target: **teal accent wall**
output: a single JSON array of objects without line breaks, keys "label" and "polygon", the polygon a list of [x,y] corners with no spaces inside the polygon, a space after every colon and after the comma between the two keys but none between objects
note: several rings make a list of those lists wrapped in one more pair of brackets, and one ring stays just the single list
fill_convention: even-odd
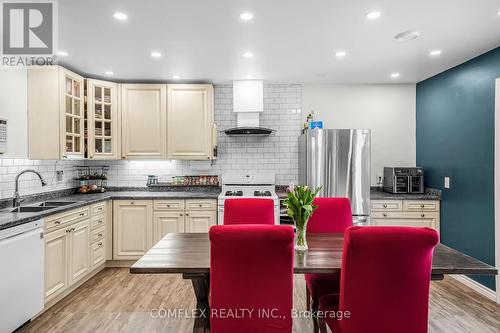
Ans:
[{"label": "teal accent wall", "polygon": [[[441,215],[441,239],[443,243],[489,264],[495,265],[494,199],[494,124],[495,102],[495,80],[500,77],[500,47],[417,84],[416,95],[416,144],[417,150],[416,157],[417,165],[425,168],[426,186],[442,190]],[[491,289],[495,290],[495,277],[473,276],[471,277]],[[450,189],[444,189],[444,176],[450,176]]]}]

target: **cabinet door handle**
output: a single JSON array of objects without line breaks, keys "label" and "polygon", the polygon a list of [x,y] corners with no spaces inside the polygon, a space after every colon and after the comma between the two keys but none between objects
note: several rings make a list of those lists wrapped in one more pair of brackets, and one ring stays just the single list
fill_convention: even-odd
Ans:
[{"label": "cabinet door handle", "polygon": [[96,244],[99,246],[97,247],[102,247],[103,244],[101,243]]},{"label": "cabinet door handle", "polygon": [[387,208],[387,204],[383,204],[383,208]]},{"label": "cabinet door handle", "polygon": [[134,202],[132,201],[129,203],[132,205],[134,205]]},{"label": "cabinet door handle", "polygon": [[67,229],[66,232],[67,233],[71,232],[71,229]]},{"label": "cabinet door handle", "polygon": [[167,205],[168,209],[170,206],[168,203]]},{"label": "cabinet door handle", "polygon": [[425,205],[423,204],[420,205],[421,208],[425,208]]},{"label": "cabinet door handle", "polygon": [[189,214],[187,213],[184,215],[189,216]]},{"label": "cabinet door handle", "polygon": [[199,207],[202,207],[204,205],[200,204],[199,203]]},{"label": "cabinet door handle", "polygon": [[56,225],[60,225],[61,222],[58,220],[53,223]]},{"label": "cabinet door handle", "polygon": [[385,213],[382,215],[385,217],[389,216]]},{"label": "cabinet door handle", "polygon": [[421,217],[424,218],[425,216],[425,214],[421,214]]},{"label": "cabinet door handle", "polygon": [[180,215],[181,216],[183,216],[182,212]]},{"label": "cabinet door handle", "polygon": [[99,232],[98,237],[102,237],[103,235],[104,234],[100,233]]},{"label": "cabinet door handle", "polygon": [[74,228],[71,228],[70,231],[73,232],[77,229]]},{"label": "cabinet door handle", "polygon": [[80,213],[79,216],[83,217],[85,214],[86,213]]}]

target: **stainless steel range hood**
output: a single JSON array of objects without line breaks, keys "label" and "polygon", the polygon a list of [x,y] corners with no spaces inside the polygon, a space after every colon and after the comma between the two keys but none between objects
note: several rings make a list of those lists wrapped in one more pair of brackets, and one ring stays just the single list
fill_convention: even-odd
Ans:
[{"label": "stainless steel range hood", "polygon": [[271,134],[274,130],[260,126],[260,121],[259,117],[263,110],[263,81],[259,80],[252,80],[250,81],[233,81],[233,110],[237,115],[237,127],[224,130],[226,135],[251,136],[263,136]]}]

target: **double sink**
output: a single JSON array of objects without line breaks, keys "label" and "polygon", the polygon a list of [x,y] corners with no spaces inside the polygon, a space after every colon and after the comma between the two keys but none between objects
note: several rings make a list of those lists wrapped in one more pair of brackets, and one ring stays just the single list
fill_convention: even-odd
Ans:
[{"label": "double sink", "polygon": [[77,201],[46,201],[34,206],[22,206],[18,207],[11,211],[13,213],[34,212],[39,212],[57,208],[77,203]]}]

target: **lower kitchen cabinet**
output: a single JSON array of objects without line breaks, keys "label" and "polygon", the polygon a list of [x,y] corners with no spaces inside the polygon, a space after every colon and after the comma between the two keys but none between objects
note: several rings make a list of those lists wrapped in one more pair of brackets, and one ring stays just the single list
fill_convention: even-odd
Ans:
[{"label": "lower kitchen cabinet", "polygon": [[185,219],[183,211],[178,211],[174,212],[155,212],[153,220],[153,245],[159,241],[168,233],[183,233],[185,230]]},{"label": "lower kitchen cabinet", "polygon": [[90,270],[90,253],[89,249],[90,229],[90,222],[88,219],[73,225],[68,231],[69,259],[69,285],[71,286],[86,275]]},{"label": "lower kitchen cabinet", "polygon": [[54,231],[45,235],[45,261],[44,294],[46,302],[63,292],[67,287],[67,263],[68,259],[67,242],[68,234],[67,229],[59,229],[61,230]]},{"label": "lower kitchen cabinet", "polygon": [[143,255],[151,248],[153,235],[152,229],[153,209],[153,202],[149,200],[116,200],[113,204],[113,260],[133,260],[138,259]]},{"label": "lower kitchen cabinet", "polygon": [[65,291],[69,287],[76,283],[85,276],[90,270],[89,234],[90,226],[90,220],[87,218],[79,222],[45,234],[45,302],[49,301]]},{"label": "lower kitchen cabinet", "polygon": [[216,213],[215,211],[187,211],[185,214],[185,231],[192,233],[207,233],[210,227],[217,224]]},{"label": "lower kitchen cabinet", "polygon": [[371,200],[371,217],[372,225],[381,226],[401,226],[424,227],[428,227],[440,231],[440,202],[435,200]]}]

